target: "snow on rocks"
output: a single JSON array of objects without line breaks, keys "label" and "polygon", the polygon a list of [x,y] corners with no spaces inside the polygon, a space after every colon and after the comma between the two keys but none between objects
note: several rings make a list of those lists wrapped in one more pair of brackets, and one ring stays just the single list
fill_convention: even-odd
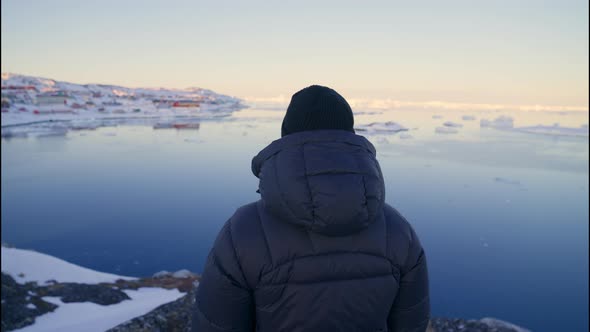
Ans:
[{"label": "snow on rocks", "polygon": [[173,274],[171,272],[164,270],[157,272],[152,275],[153,278],[158,278],[169,277]]},{"label": "snow on rocks", "polygon": [[183,278],[194,277],[195,275],[195,274],[186,269],[182,269],[178,271],[177,271],[172,274],[172,277],[177,278]]},{"label": "snow on rocks", "polygon": [[176,300],[185,294],[177,290],[168,290],[160,288],[140,288],[137,290],[127,290],[123,291],[132,299],[115,304],[103,306],[98,304],[86,302],[82,303],[65,303],[58,297],[43,297],[42,299],[58,306],[53,312],[47,313],[36,318],[34,324],[17,331],[22,332],[41,332],[76,331],[101,332],[125,322],[136,317],[147,313],[159,306]]},{"label": "snow on rocks", "polygon": [[185,278],[194,277],[197,275],[186,269],[182,269],[175,272],[170,272],[165,270],[158,272],[154,274],[153,275],[154,278],[170,278],[168,277],[177,278]]},{"label": "snow on rocks", "polygon": [[3,316],[3,324],[8,323],[14,328],[27,332],[52,331],[103,331],[147,313],[164,304],[172,302],[184,296],[188,289],[194,290],[193,283],[199,277],[187,270],[181,270],[174,273],[165,272],[172,279],[166,280],[147,278],[138,279],[94,271],[72,264],[51,256],[32,251],[6,247],[3,243],[2,248],[2,278],[3,300],[5,299],[4,288],[10,289],[14,296],[3,303],[3,308],[18,313],[11,316],[11,322],[5,322]]},{"label": "snow on rocks", "polygon": [[494,318],[488,317],[479,320],[480,322],[485,324],[500,331],[505,330],[512,330],[515,332],[532,332],[529,330],[524,328],[508,322]]}]

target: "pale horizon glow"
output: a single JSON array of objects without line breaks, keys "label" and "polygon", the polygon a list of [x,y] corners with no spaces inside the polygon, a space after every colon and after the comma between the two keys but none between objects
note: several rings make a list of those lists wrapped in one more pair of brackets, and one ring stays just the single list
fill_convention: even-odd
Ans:
[{"label": "pale horizon glow", "polygon": [[327,85],[337,90],[353,104],[375,107],[420,107],[539,110],[554,111],[588,111],[588,2],[579,0],[551,1],[534,0],[477,2],[461,1],[408,3],[400,1],[379,1],[367,3],[340,1],[281,3],[229,1],[124,1],[81,2],[66,0],[48,2],[7,0],[2,2],[1,40],[2,71],[84,84],[92,83],[139,87],[187,88],[196,86],[249,100],[288,100],[293,93],[310,84]]}]

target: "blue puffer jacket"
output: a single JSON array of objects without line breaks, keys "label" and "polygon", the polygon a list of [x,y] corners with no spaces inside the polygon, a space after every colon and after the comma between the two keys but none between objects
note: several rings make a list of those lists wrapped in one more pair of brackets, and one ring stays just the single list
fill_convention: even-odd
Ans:
[{"label": "blue puffer jacket", "polygon": [[384,202],[384,182],[373,145],[362,136],[339,130],[322,130],[291,134],[273,142],[252,160],[252,171],[260,179],[259,190],[262,199],[238,209],[221,230],[210,254],[197,292],[193,331],[368,331],[425,331],[429,316],[429,298],[426,259],[420,243],[410,224],[395,210]]}]

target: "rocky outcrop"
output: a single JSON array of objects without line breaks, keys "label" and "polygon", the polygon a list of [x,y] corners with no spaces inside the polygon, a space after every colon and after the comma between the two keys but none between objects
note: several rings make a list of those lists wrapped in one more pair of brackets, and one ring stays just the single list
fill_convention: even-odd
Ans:
[{"label": "rocky outcrop", "polygon": [[62,302],[66,303],[77,302],[90,302],[102,305],[107,305],[119,303],[124,300],[128,300],[130,299],[128,295],[119,289],[108,287],[99,284],[95,285],[91,284],[67,283],[58,283],[53,285],[44,287],[38,287],[37,292],[40,296],[49,296],[60,297]]},{"label": "rocky outcrop", "polygon": [[40,296],[35,292],[37,288],[36,283],[19,284],[9,275],[2,273],[1,276],[1,332],[9,331],[25,327],[34,323],[36,317],[51,311],[55,310],[57,306],[42,300]]},{"label": "rocky outcrop", "polygon": [[430,322],[427,332],[531,332],[528,330],[507,322],[492,318],[485,318],[478,320],[452,319],[445,318],[433,318]]},{"label": "rocky outcrop", "polygon": [[[87,284],[77,283],[59,283],[54,281],[46,285],[39,286],[35,281],[20,285],[8,274],[2,273],[2,317],[1,332],[15,330],[33,324],[36,317],[55,310],[58,306],[43,300],[44,296],[59,297],[63,303],[80,302],[90,302],[102,305],[113,305],[131,299],[123,290],[131,289],[135,290],[142,287],[156,287],[168,289],[176,289],[189,294],[180,300],[164,305],[154,310],[156,314],[147,319],[137,321],[133,319],[134,324],[144,324],[145,330],[130,329],[127,331],[183,331],[190,319],[190,311],[194,297],[193,290],[200,277],[185,270],[177,272],[155,277],[132,280],[125,280],[121,279],[114,283]],[[158,329],[148,330],[153,326],[167,327]]]}]

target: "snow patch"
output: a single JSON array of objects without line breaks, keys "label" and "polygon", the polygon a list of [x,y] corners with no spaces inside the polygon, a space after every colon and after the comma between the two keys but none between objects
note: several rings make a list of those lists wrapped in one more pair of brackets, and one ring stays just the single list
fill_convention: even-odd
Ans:
[{"label": "snow patch", "polygon": [[193,276],[194,276],[194,274],[188,270],[184,269],[177,271],[172,274],[172,277],[177,278],[187,278]]},{"label": "snow patch", "polygon": [[43,284],[51,280],[62,282],[71,282],[93,284],[104,282],[114,282],[119,279],[134,280],[135,278],[99,272],[73,264],[51,256],[33,251],[13,248],[1,247],[1,268],[2,272],[9,274],[19,283],[34,282]]},{"label": "snow patch", "polygon": [[123,301],[117,304],[104,306],[89,302],[79,303],[63,303],[59,297],[43,297],[43,300],[58,305],[58,308],[54,311],[43,315],[36,318],[34,324],[18,330],[20,332],[50,332],[73,331],[102,332],[136,317],[146,314],[160,305],[174,301],[186,294],[180,292],[176,289],[170,290],[159,288],[140,288],[137,290],[127,290],[123,291],[132,299]]}]

